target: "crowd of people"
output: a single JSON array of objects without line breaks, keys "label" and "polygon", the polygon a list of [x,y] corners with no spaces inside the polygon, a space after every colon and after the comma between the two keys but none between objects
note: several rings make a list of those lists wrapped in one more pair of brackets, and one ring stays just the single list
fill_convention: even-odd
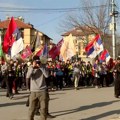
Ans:
[{"label": "crowd of people", "polygon": [[[49,73],[49,75],[47,79],[46,77],[46,82],[49,89],[52,90],[56,90],[60,89],[61,90],[65,87],[70,87],[74,86],[76,90],[78,90],[80,86],[87,87],[92,86],[97,88],[104,87],[108,87],[113,84],[114,84],[114,70],[115,66],[117,63],[117,61],[113,61],[112,57],[109,62],[107,64],[104,62],[100,63],[99,60],[95,60],[95,62],[94,63],[82,61],[81,60],[73,61],[68,60],[66,63],[61,61],[55,60],[57,61],[48,61],[45,65]],[[13,96],[13,94],[18,94],[18,90],[22,90],[23,86],[24,88],[25,86],[28,91],[30,88],[30,83],[29,79],[26,79],[26,75],[28,68],[32,64],[31,61],[27,62],[21,62],[15,61],[11,59],[8,63],[0,61],[0,84],[2,88],[7,88],[7,92],[6,96],[12,98]]]},{"label": "crowd of people", "polygon": [[[57,61],[49,61],[45,64],[42,64],[39,58],[39,57],[34,56],[32,61],[26,62],[20,62],[17,60],[14,61],[12,58],[9,62],[7,62],[0,60],[0,87],[6,89],[6,97],[8,97],[12,99],[14,94],[19,94],[19,90],[21,90],[24,88],[31,92],[30,93],[28,100],[29,104],[29,120],[33,120],[34,118],[34,113],[37,108],[41,110],[40,115],[41,113],[42,120],[46,120],[47,117],[54,117],[49,114],[48,108],[49,106],[49,90],[63,90],[64,87],[74,87],[76,91],[77,89],[78,91],[81,86],[84,87],[96,87],[94,88],[108,87],[114,84],[115,96],[117,99],[120,95],[120,58],[119,56],[117,60],[110,59],[108,63],[107,63],[103,61],[101,62],[97,59],[92,63],[89,61],[87,62],[80,60],[73,61],[67,60],[66,64],[65,62],[56,60]],[[36,106],[37,103],[37,107]]]},{"label": "crowd of people", "polygon": [[95,62],[93,64],[88,61],[89,62],[81,61],[82,60],[73,62],[67,61],[66,63],[60,62],[62,61],[57,61],[56,65],[49,61],[47,66],[50,73],[49,79],[49,83],[48,83],[51,88],[53,88],[55,86],[56,89],[61,89],[65,86],[74,86],[77,91],[80,85],[81,86],[87,87],[90,86],[95,86],[97,88],[107,86],[105,87],[109,87],[112,83],[113,85],[114,79],[114,73],[113,75],[114,68],[116,63],[115,63],[112,58],[107,65],[105,62],[100,63],[99,60],[95,60]]}]

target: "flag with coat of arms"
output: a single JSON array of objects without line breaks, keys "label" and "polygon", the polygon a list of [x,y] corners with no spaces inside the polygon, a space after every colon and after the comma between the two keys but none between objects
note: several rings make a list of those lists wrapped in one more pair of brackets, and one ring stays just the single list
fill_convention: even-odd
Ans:
[{"label": "flag with coat of arms", "polygon": [[85,48],[85,50],[87,54],[87,56],[91,58],[95,58],[96,56],[100,54],[100,52],[102,52],[104,48],[103,47],[102,41],[100,35],[96,35],[93,40],[89,43],[88,44]]},{"label": "flag with coat of arms", "polygon": [[9,25],[5,34],[2,46],[4,53],[8,54],[12,57],[11,58],[15,56],[21,51],[24,49],[23,38],[22,40],[21,34],[13,17],[12,17],[10,21]]}]

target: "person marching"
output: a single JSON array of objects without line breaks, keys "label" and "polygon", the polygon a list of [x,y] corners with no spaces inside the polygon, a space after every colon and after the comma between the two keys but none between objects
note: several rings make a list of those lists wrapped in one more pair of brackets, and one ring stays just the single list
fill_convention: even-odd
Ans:
[{"label": "person marching", "polygon": [[107,76],[109,77],[107,77],[109,80],[109,84],[112,84],[113,86],[114,81],[113,72],[114,66],[115,68],[115,63],[111,57],[107,64],[108,71]]},{"label": "person marching", "polygon": [[73,68],[73,72],[74,84],[75,90],[78,90],[79,81],[80,77],[80,71],[79,67],[78,62],[76,62]]},{"label": "person marching", "polygon": [[107,66],[105,62],[102,62],[101,66],[100,77],[100,83],[102,87],[104,87],[104,83],[105,81],[105,86],[108,87],[109,85],[109,79],[107,79],[107,76],[108,70]]},{"label": "person marching", "polygon": [[11,99],[13,98],[13,93],[12,88],[13,90],[13,85],[15,73],[13,69],[14,66],[13,61],[12,59],[11,59],[8,65],[7,70],[7,77],[6,81],[7,89],[7,95],[5,95]]},{"label": "person marching", "polygon": [[94,79],[93,83],[95,86],[95,88],[99,88],[100,83],[99,79],[100,75],[99,76],[100,69],[99,60],[95,60],[95,62],[93,66],[94,75]]},{"label": "person marching", "polygon": [[114,69],[113,74],[115,74],[114,87],[114,93],[116,98],[119,98],[120,94],[120,57],[118,57],[117,60],[117,62]]}]

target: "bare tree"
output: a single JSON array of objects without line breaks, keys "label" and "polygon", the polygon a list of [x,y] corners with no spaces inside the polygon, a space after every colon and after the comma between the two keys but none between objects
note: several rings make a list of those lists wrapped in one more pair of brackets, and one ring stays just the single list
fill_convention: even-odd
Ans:
[{"label": "bare tree", "polygon": [[112,43],[110,36],[108,36],[108,33],[110,33],[109,29],[109,25],[111,21],[110,12],[111,9],[110,0],[81,0],[81,7],[79,9],[79,15],[77,16],[78,15],[69,14],[64,21],[62,21],[60,25],[61,31],[62,29],[64,33],[70,31],[71,28],[77,28],[81,30],[84,34],[85,37],[87,38],[82,40],[86,43],[88,43],[88,32],[85,28],[84,30],[85,27],[90,28],[87,30],[91,31],[90,33],[98,34],[99,33],[101,35],[103,42],[105,48],[108,49],[109,52],[112,53],[112,47],[111,49]]},{"label": "bare tree", "polygon": [[99,0],[99,3],[97,3],[97,0],[81,0],[81,6],[83,6],[78,9],[81,11],[83,11],[77,16],[76,14],[76,16],[72,14],[71,15],[69,14],[64,21],[62,21],[60,25],[59,25],[61,29],[61,31],[65,32],[66,31],[70,30],[70,28],[77,27],[79,27],[82,31],[82,26],[86,26],[90,28],[94,32],[95,28],[103,32],[103,33],[108,32],[109,24],[110,20],[109,11],[109,0]]},{"label": "bare tree", "polygon": [[80,23],[79,20],[80,22],[79,17],[79,16],[74,13],[76,12],[71,12],[67,14],[66,18],[62,20],[59,24],[58,28],[60,33],[66,32],[67,31],[75,27],[78,27]]},{"label": "bare tree", "polygon": [[[85,16],[83,18],[84,21],[81,21],[86,25],[91,27],[92,26],[93,26],[98,29],[102,31],[103,33],[108,32],[109,24],[109,23],[111,19],[109,15],[109,9],[110,3],[109,5],[109,0],[104,1],[102,0],[99,1],[98,5],[95,5],[96,4],[92,2],[87,0],[83,0],[82,4],[85,5],[86,5],[86,9],[84,11]],[[91,6],[94,5],[94,7],[92,9]],[[95,0],[94,1],[95,3]]]}]

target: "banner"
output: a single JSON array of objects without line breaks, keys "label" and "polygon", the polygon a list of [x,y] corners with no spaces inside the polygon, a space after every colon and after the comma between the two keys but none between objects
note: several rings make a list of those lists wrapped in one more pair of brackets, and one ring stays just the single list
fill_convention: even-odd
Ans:
[{"label": "banner", "polygon": [[69,36],[64,38],[64,41],[62,45],[60,50],[60,54],[64,62],[65,61],[66,62],[69,58],[70,60],[72,56],[73,57],[75,54],[76,56],[76,50],[75,46],[72,35],[71,33]]},{"label": "banner", "polygon": [[49,52],[49,56],[53,59],[55,59],[57,55],[58,56],[60,54],[60,50],[63,43],[63,39],[61,40],[54,46],[53,46]]},{"label": "banner", "polygon": [[32,54],[30,46],[27,45],[25,49],[22,51],[21,58],[24,59],[28,58],[31,54]]}]

